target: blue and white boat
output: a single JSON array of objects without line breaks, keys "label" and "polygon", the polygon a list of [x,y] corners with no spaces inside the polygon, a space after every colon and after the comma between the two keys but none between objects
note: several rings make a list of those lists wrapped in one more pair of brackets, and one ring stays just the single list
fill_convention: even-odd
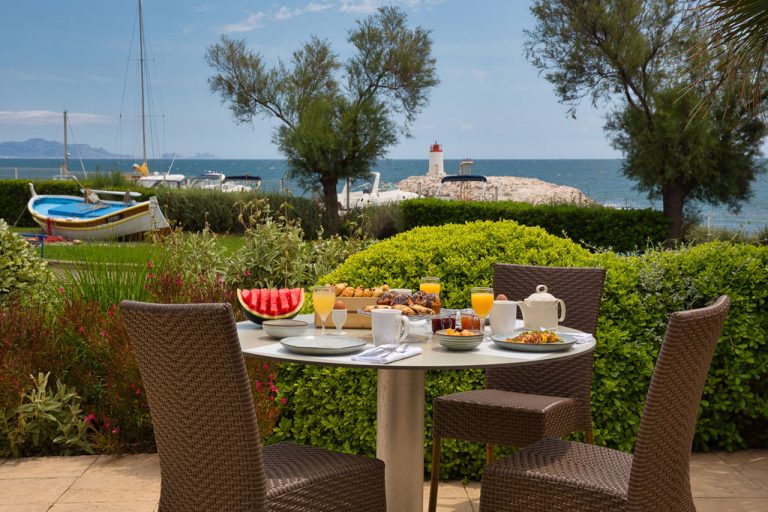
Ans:
[{"label": "blue and white boat", "polygon": [[[135,200],[140,194],[130,192],[96,191],[84,189],[84,197],[61,195],[38,195],[30,182],[30,189],[32,196],[27,205],[28,210],[37,224],[44,228],[49,235],[56,235],[69,240],[108,240],[144,232],[171,229],[160,208],[155,197],[151,197],[148,201],[136,202]],[[98,195],[112,194],[122,196],[122,201],[101,200]]]}]

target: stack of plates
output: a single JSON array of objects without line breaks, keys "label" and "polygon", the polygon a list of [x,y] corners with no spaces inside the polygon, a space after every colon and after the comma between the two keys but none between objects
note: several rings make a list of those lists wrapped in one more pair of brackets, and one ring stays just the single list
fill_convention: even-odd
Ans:
[{"label": "stack of plates", "polygon": [[438,330],[435,335],[441,345],[448,350],[461,351],[471,350],[477,347],[482,341],[484,335],[482,331],[470,331],[474,334],[470,336],[466,335],[450,335],[446,334],[446,330]]},{"label": "stack of plates", "polygon": [[290,319],[281,319],[279,320],[270,320],[262,322],[262,327],[269,336],[279,339],[290,337],[300,336],[304,334],[308,327],[308,323],[303,321]]}]

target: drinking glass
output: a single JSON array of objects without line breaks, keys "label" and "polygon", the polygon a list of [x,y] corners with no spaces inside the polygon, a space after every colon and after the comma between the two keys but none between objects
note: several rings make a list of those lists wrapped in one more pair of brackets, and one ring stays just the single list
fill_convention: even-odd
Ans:
[{"label": "drinking glass", "polygon": [[426,293],[433,293],[439,296],[441,286],[440,282],[440,278],[435,276],[426,276],[420,278],[420,290]]},{"label": "drinking glass", "polygon": [[333,309],[331,312],[331,317],[332,321],[336,328],[335,335],[343,335],[342,327],[346,321],[347,317],[347,309]]},{"label": "drinking glass", "polygon": [[484,334],[485,328],[485,319],[493,306],[494,298],[494,293],[492,288],[486,287],[474,287],[471,291],[471,300],[472,306],[476,313],[480,318],[480,328]]},{"label": "drinking glass", "polygon": [[332,310],[336,299],[335,294],[335,290],[333,286],[315,286],[312,290],[312,297],[314,308],[321,320],[322,327],[321,330],[321,335],[325,335],[325,322]]}]

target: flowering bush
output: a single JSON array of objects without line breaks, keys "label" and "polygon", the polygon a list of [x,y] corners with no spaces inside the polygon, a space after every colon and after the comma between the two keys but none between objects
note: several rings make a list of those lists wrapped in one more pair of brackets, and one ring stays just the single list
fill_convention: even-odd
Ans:
[{"label": "flowering bush", "polygon": [[34,249],[20,236],[12,232],[6,222],[0,218],[0,303],[9,300],[10,296],[23,292],[28,296],[39,293],[40,289],[51,277],[46,265],[46,262],[39,257]]}]

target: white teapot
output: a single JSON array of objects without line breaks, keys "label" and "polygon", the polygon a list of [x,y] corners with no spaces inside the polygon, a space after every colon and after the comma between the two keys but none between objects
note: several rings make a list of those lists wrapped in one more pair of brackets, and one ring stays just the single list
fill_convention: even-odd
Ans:
[{"label": "white teapot", "polygon": [[[566,312],[565,303],[547,292],[548,289],[546,285],[538,285],[536,288],[536,293],[531,294],[528,298],[517,302],[518,307],[521,309],[525,328],[536,329],[542,328],[549,329],[556,329],[558,326],[558,322],[562,322],[565,318]],[[561,308],[558,316],[558,306]]]}]

